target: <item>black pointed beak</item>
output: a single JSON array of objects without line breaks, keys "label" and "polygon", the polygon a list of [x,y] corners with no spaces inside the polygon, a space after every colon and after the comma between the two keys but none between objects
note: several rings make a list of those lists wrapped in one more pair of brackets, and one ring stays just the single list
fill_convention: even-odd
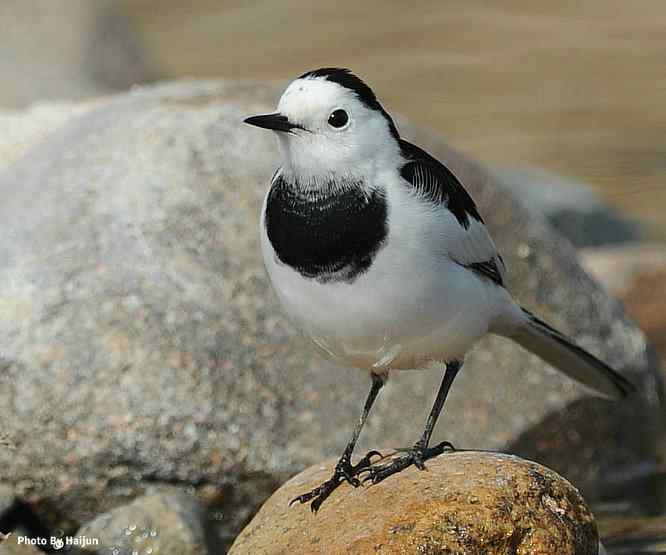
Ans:
[{"label": "black pointed beak", "polygon": [[244,122],[245,123],[262,128],[276,131],[287,132],[291,132],[295,129],[305,129],[301,126],[290,122],[287,116],[277,113],[263,115],[253,116],[245,119]]}]

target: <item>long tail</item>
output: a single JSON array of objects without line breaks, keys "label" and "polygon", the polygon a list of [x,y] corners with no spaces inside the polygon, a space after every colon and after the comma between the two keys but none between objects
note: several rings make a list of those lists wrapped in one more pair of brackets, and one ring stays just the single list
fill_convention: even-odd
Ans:
[{"label": "long tail", "polygon": [[514,329],[510,337],[521,345],[573,379],[593,390],[602,396],[613,399],[620,399],[635,391],[635,387],[625,378],[606,364],[575,344],[567,337],[533,315],[529,311],[522,309],[525,316],[520,325]]}]

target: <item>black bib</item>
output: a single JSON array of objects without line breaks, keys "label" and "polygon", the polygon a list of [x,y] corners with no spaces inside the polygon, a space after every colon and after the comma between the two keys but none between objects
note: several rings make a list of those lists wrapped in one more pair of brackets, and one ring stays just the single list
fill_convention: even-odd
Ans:
[{"label": "black bib", "polygon": [[278,176],[273,182],[267,201],[265,220],[267,235],[280,261],[298,271],[302,276],[322,282],[341,281],[350,283],[369,268],[375,255],[385,242],[387,231],[387,204],[383,193],[376,190],[367,193],[359,182],[331,182],[311,188],[302,186]]}]

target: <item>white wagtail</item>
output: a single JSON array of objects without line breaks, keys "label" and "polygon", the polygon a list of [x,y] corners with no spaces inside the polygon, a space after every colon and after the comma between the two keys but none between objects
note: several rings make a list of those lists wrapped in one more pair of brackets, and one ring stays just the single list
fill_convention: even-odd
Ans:
[{"label": "white wagtail", "polygon": [[[358,487],[360,472],[368,472],[365,478],[376,483],[413,464],[423,470],[425,460],[442,453],[450,443],[429,446],[432,431],[466,352],[488,332],[511,338],[575,380],[608,398],[621,398],[634,389],[624,377],[517,304],[504,286],[505,266],[475,204],[457,177],[443,164],[418,147],[402,139],[392,119],[369,86],[347,69],[323,68],[304,74],[290,84],[280,99],[277,113],[246,118],[245,123],[276,131],[283,161],[273,178],[262,209],[261,244],[268,275],[285,310],[325,356],[338,363],[370,371],[372,385],[359,420],[330,480],[293,500],[311,504],[314,512],[343,480]],[[371,406],[391,370],[420,368],[432,361],[445,361],[444,377],[421,438],[401,456],[385,464],[372,463],[373,451],[352,466],[351,455]]]}]

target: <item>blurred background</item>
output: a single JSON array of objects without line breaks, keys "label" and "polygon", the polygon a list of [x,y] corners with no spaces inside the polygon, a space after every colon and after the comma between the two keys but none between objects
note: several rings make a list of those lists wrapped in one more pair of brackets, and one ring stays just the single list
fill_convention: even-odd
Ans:
[{"label": "blurred background", "polygon": [[[373,0],[308,3],[299,1],[149,0],[31,0],[24,2],[3,2],[0,8],[0,45],[5,42],[0,67],[4,91],[0,91],[0,106],[17,107],[44,98],[75,98],[122,89],[132,83],[181,77],[271,79],[288,80],[309,69],[327,65],[348,66],[372,84],[389,110],[404,114],[413,121],[441,132],[450,142],[488,163],[536,166],[584,181],[622,212],[642,222],[650,238],[666,239],[666,60],[666,4],[661,0],[600,0],[551,2],[456,0],[409,3]],[[30,22],[30,34],[16,21]],[[22,69],[6,76],[10,68]]]},{"label": "blurred background", "polygon": [[350,67],[369,81],[391,111],[401,112],[416,122],[440,131],[453,143],[487,162],[537,165],[558,173],[578,177],[603,193],[609,202],[646,222],[655,237],[666,238],[666,184],[666,4],[661,0],[631,2],[600,0],[551,2],[454,0],[405,3],[396,1],[282,2],[252,2],[124,0],[120,6],[140,34],[142,42],[168,76],[226,77],[290,79],[309,69],[329,65]]}]

